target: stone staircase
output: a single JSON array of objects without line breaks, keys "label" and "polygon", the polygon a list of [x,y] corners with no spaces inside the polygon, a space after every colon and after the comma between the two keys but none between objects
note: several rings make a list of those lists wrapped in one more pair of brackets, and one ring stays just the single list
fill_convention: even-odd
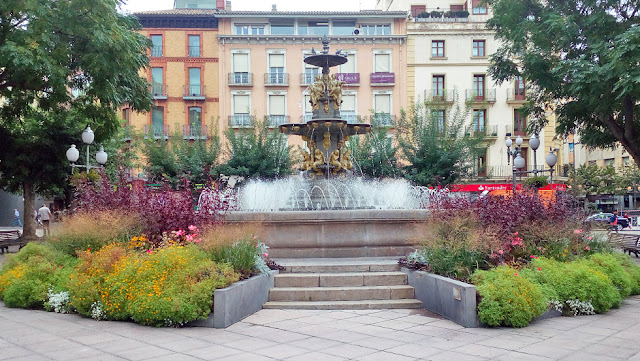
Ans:
[{"label": "stone staircase", "polygon": [[414,289],[407,284],[407,275],[401,271],[396,258],[352,258],[278,259],[274,260],[279,264],[287,268],[275,277],[275,287],[270,290],[269,300],[263,307],[269,309],[367,309],[422,308],[422,303],[414,298]]}]

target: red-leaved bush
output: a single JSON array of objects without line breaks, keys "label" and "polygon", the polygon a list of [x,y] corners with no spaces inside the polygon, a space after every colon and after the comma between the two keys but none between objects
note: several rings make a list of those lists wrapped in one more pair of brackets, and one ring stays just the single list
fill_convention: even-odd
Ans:
[{"label": "red-leaved bush", "polygon": [[141,231],[148,235],[160,235],[164,232],[181,229],[186,229],[190,226],[198,226],[220,223],[234,200],[232,195],[217,189],[205,188],[200,194],[193,194],[187,183],[178,190],[171,189],[166,183],[155,187],[148,187],[127,182],[114,187],[105,176],[100,181],[92,183],[88,182],[79,182],[76,186],[77,191],[75,211],[90,211],[107,212],[115,210],[130,212],[137,215],[141,223]]}]

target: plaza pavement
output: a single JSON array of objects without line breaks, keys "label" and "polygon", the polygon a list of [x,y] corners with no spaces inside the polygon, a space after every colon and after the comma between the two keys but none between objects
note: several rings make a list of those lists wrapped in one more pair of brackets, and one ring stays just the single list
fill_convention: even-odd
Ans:
[{"label": "plaza pavement", "polygon": [[96,321],[76,315],[68,315],[39,311],[7,308],[0,301],[0,360],[249,360],[302,360],[306,361],[359,360],[375,361],[412,360],[444,360],[448,361],[481,360],[640,360],[640,295],[625,299],[621,307],[601,315],[553,318],[538,321],[523,329],[501,328],[485,328],[467,329],[424,310],[357,310],[341,311],[263,310],[226,329],[194,328],[159,328],[145,327],[129,322]]}]

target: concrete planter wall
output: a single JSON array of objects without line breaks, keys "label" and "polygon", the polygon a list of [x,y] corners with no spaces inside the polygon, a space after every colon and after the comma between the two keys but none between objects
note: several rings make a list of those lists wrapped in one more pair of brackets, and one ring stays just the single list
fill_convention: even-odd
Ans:
[{"label": "concrete planter wall", "polygon": [[188,326],[202,327],[225,328],[260,310],[268,300],[269,296],[269,291],[274,285],[274,276],[280,272],[273,270],[268,273],[258,275],[235,283],[223,289],[218,289],[214,291],[214,312],[210,314],[206,320],[199,320],[188,323]]},{"label": "concrete planter wall", "polygon": [[410,270],[404,267],[402,271],[408,274],[408,282],[415,290],[415,298],[421,301],[425,309],[441,315],[465,327],[479,327],[480,325],[477,316],[476,293],[476,286],[452,279],[421,271]]}]

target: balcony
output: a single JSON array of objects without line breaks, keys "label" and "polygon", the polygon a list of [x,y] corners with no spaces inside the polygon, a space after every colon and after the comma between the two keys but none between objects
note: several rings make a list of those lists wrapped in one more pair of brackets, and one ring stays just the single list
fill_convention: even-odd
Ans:
[{"label": "balcony", "polygon": [[162,57],[163,55],[162,47],[153,47],[151,53],[151,57]]},{"label": "balcony", "polygon": [[188,52],[188,56],[191,57],[200,57],[200,46],[189,46]]},{"label": "balcony", "polygon": [[183,139],[188,140],[204,140],[208,139],[207,125],[183,125],[182,133],[183,135]]},{"label": "balcony", "polygon": [[234,114],[236,115],[232,115],[228,116],[228,126],[232,128],[249,128],[253,126],[253,116],[249,114]]},{"label": "balcony", "polygon": [[491,17],[487,14],[474,14],[469,11],[464,10],[462,11],[445,11],[439,8],[435,9],[428,9],[414,18],[414,22],[441,23],[447,23],[456,22],[460,23],[479,22],[485,22]]},{"label": "balcony", "polygon": [[498,125],[482,125],[479,127],[475,125],[465,128],[465,134],[472,136],[479,135],[490,138],[497,138],[498,134]]},{"label": "balcony", "polygon": [[289,123],[290,117],[291,116],[285,115],[270,115],[268,118],[268,125],[270,128],[274,128],[279,126],[280,125]]},{"label": "balcony", "polygon": [[165,100],[168,98],[167,91],[167,86],[165,85],[151,85],[150,90],[152,95],[152,99],[157,100]]},{"label": "balcony", "polygon": [[228,85],[231,86],[252,86],[253,84],[252,73],[238,72],[233,72],[228,74]]},{"label": "balcony", "polygon": [[205,100],[206,96],[206,87],[201,85],[192,85],[190,86],[184,86],[183,89],[183,99],[186,100]]},{"label": "balcony", "polygon": [[[488,166],[486,176],[487,178],[506,179],[512,179],[513,173],[513,165],[508,165],[504,165],[494,166]],[[517,175],[517,179],[520,179],[534,176],[534,173],[525,174]],[[528,165],[523,169],[518,169],[518,171],[525,170],[529,171],[533,171],[534,169],[533,165]],[[545,165],[537,165],[537,170],[541,171],[546,169]],[[539,175],[548,175],[548,173],[539,173]]]},{"label": "balcony", "polygon": [[310,72],[300,73],[299,77],[301,86],[306,86],[314,83],[317,75],[320,75],[320,73],[316,71],[317,72]]},{"label": "balcony", "polygon": [[349,123],[361,123],[362,121],[361,117],[357,114],[355,112],[349,111],[341,111],[341,118]]},{"label": "balcony", "polygon": [[504,128],[506,128],[506,136],[513,136],[515,137],[520,136],[524,139],[528,139],[531,136],[527,134],[526,129],[526,123],[522,123],[524,124],[520,124],[514,129],[513,125],[508,125]]},{"label": "balcony", "polygon": [[386,72],[379,72],[375,73],[371,73],[370,76],[370,85],[373,86],[391,86],[395,85],[395,75],[394,73]]},{"label": "balcony", "polygon": [[289,84],[289,74],[287,73],[269,72],[271,73],[265,73],[264,76],[264,81],[266,86],[288,86]]},{"label": "balcony", "polygon": [[511,88],[507,89],[507,103],[524,103],[526,100],[526,93],[525,89],[519,88]]},{"label": "balcony", "polygon": [[164,140],[169,140],[169,125],[144,125],[144,135],[145,139]]},{"label": "balcony", "polygon": [[496,88],[489,88],[487,89],[480,89],[482,90],[474,89],[467,89],[465,92],[465,100],[470,101],[474,103],[496,103]]},{"label": "balcony", "polygon": [[396,116],[394,115],[389,114],[385,113],[379,113],[372,115],[370,118],[370,123],[375,126],[392,126],[394,125],[396,120]]},{"label": "balcony", "polygon": [[457,92],[453,90],[438,90],[432,89],[431,91],[427,90],[424,91],[424,97],[425,101],[433,103],[454,103],[457,97]]},{"label": "balcony", "polygon": [[305,114],[300,116],[299,118],[299,122],[304,123],[306,123],[312,120],[312,113],[307,113]]},{"label": "balcony", "polygon": [[346,85],[353,86],[359,85],[360,83],[360,74],[358,73],[337,73],[335,78],[339,81],[344,81]]}]

